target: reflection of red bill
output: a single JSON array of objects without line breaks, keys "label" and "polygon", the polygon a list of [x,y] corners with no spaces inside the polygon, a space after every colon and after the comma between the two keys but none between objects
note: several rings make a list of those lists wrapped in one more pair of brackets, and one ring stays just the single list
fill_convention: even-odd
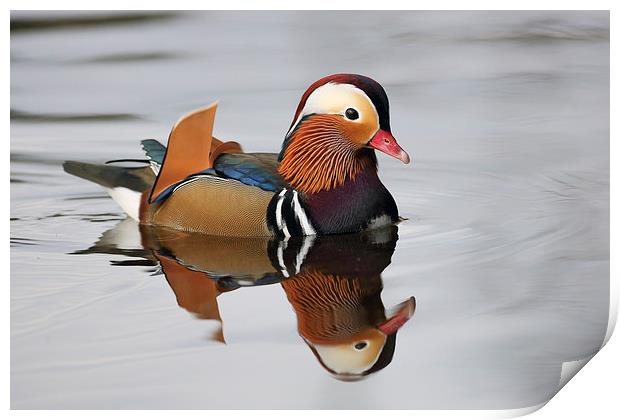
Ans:
[{"label": "reflection of red bill", "polygon": [[412,316],[415,310],[416,306],[416,302],[414,297],[411,298],[404,302],[403,302],[393,309],[393,315],[391,316],[385,321],[378,326],[378,329],[382,331],[385,335],[391,335],[397,332]]},{"label": "reflection of red bill", "polygon": [[408,154],[404,151],[390,132],[386,130],[380,129],[373,137],[368,144],[371,147],[375,149],[383,152],[390,156],[394,157],[400,160],[406,164],[410,163],[410,158]]}]

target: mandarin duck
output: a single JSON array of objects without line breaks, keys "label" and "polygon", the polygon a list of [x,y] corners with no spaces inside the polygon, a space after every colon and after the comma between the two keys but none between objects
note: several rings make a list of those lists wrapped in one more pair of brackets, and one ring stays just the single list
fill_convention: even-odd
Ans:
[{"label": "mandarin duck", "polygon": [[[397,241],[397,228],[393,226],[348,235],[295,237],[287,239],[269,238],[226,238],[149,226],[140,226],[141,242],[131,246],[124,240],[113,239],[115,230],[121,230],[126,220],[105,234],[94,246],[78,253],[123,254],[141,259],[127,260],[124,265],[157,265],[174,293],[179,306],[200,319],[218,321],[210,339],[225,344],[223,323],[218,304],[218,297],[240,288],[279,283],[292,307],[297,319],[297,331],[322,368],[338,380],[349,381],[361,379],[386,367],[392,360],[395,351],[397,331],[412,317],[415,310],[415,300],[412,296],[387,312],[380,297],[383,286],[381,274],[390,263]],[[256,310],[261,310],[262,302],[256,302]],[[112,244],[115,240],[124,245],[117,247]]]},{"label": "mandarin duck", "polygon": [[[279,153],[244,153],[238,143],[221,141],[212,136],[216,103],[182,117],[171,130],[167,148],[154,139],[141,141],[148,160],[122,159],[99,165],[70,161],[64,163],[64,171],[103,185],[127,214],[142,224],[228,237],[282,237],[350,233],[398,222],[399,216],[395,201],[378,177],[375,151],[379,150],[406,163],[410,161],[408,154],[398,145],[390,130],[388,97],[382,86],[371,78],[352,74],[335,74],[321,79],[311,85],[303,94]],[[109,164],[129,161],[148,162],[148,166],[128,168]]]}]

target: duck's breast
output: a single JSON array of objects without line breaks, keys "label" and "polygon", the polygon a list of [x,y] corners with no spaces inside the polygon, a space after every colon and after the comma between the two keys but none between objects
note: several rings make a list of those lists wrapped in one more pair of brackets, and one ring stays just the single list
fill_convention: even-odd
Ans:
[{"label": "duck's breast", "polygon": [[327,234],[350,233],[394,223],[398,220],[398,210],[394,199],[379,179],[376,173],[369,171],[360,175],[353,181],[349,180],[340,187],[305,196],[303,201],[309,212],[310,217],[318,233]]}]

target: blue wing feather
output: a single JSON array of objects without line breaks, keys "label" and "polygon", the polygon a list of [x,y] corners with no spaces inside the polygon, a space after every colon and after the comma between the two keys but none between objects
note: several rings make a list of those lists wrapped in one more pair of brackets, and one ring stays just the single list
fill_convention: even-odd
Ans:
[{"label": "blue wing feather", "polygon": [[263,153],[237,153],[235,154],[225,154],[221,156],[215,161],[214,168],[218,174],[225,177],[235,179],[248,185],[256,186],[264,190],[276,192],[286,187],[286,183],[281,177],[277,169],[278,167],[277,154]]},{"label": "blue wing feather", "polygon": [[[226,178],[237,180],[247,185],[255,186],[267,191],[272,191],[276,192],[286,187],[286,184],[277,171],[278,163],[277,158],[277,154],[267,153],[237,153],[233,154],[223,154],[216,160],[210,173],[214,170],[216,175]],[[141,141],[142,147],[150,161],[155,163],[161,165],[164,159],[166,147],[157,140],[149,139]],[[168,194],[160,194],[158,199],[162,199],[171,192],[167,190]]]}]

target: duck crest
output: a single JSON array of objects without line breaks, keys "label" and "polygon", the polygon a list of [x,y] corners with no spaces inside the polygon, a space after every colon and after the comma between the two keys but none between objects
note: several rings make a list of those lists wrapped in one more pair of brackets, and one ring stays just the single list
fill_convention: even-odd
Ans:
[{"label": "duck crest", "polygon": [[342,120],[336,116],[330,115],[311,115],[304,118],[285,140],[280,156],[279,174],[295,189],[306,194],[312,194],[342,186],[348,180],[353,180],[363,171],[368,170],[377,171],[377,161],[374,152],[370,149],[360,147],[347,140]]},{"label": "duck crest", "polygon": [[345,84],[349,84],[355,86],[364,91],[373,103],[376,108],[379,115],[380,125],[385,129],[390,130],[389,113],[389,104],[386,92],[382,86],[374,80],[366,76],[355,74],[340,73],[323,77],[309,86],[302,96],[295,113],[291,127],[292,129],[312,93],[318,88],[328,83]]}]

